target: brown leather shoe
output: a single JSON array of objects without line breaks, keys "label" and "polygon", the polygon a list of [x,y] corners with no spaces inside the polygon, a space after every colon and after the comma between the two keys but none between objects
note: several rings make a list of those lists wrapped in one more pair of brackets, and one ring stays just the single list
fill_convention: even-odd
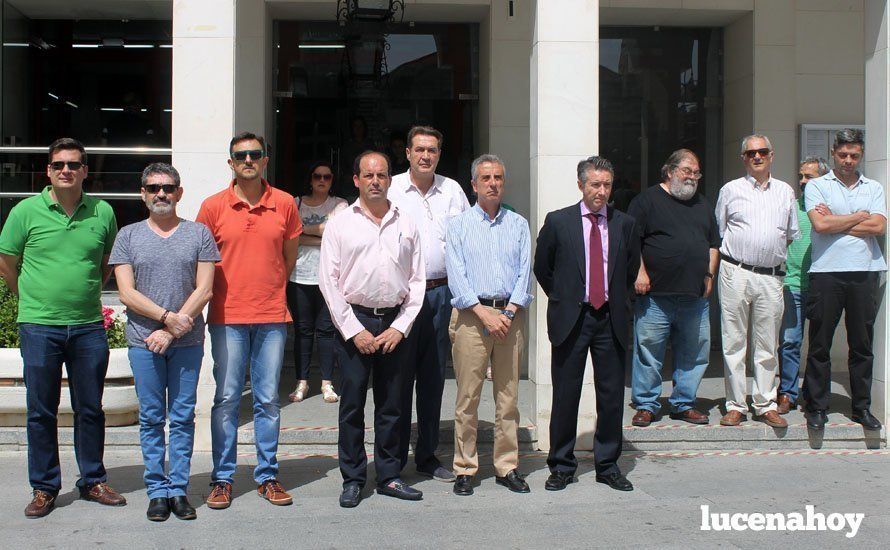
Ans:
[{"label": "brown leather shoe", "polygon": [[126,499],[115,491],[105,482],[99,482],[87,487],[80,487],[80,495],[82,499],[96,502],[103,505],[112,506],[123,506],[127,504]]},{"label": "brown leather shoe", "polygon": [[786,420],[781,417],[778,412],[774,410],[770,410],[758,418],[768,425],[775,428],[787,428],[788,424]]},{"label": "brown leather shoe", "polygon": [[677,420],[681,420],[689,423],[701,425],[708,424],[709,422],[709,416],[694,409],[688,409],[681,412],[671,414],[670,418]]},{"label": "brown leather shoe", "polygon": [[210,509],[223,509],[228,508],[231,504],[232,485],[230,483],[221,481],[211,483],[213,488],[209,496],[206,498],[205,502]]},{"label": "brown leather shoe", "polygon": [[31,501],[25,509],[25,516],[29,518],[39,518],[48,515],[54,508],[56,498],[52,495],[44,491],[35,489],[33,492],[33,497]]},{"label": "brown leather shoe", "polygon": [[632,419],[632,425],[640,427],[646,427],[650,425],[653,420],[654,415],[651,411],[644,409],[639,409]]},{"label": "brown leather shoe", "polygon": [[731,410],[725,415],[720,419],[720,424],[724,426],[738,426],[742,421],[746,419],[745,415],[739,411]]},{"label": "brown leather shoe", "polygon": [[787,394],[779,394],[777,401],[777,410],[778,414],[783,415],[789,413],[791,410],[796,408],[796,405]]},{"label": "brown leather shoe", "polygon": [[257,493],[263,498],[267,500],[272,504],[280,506],[288,505],[292,504],[293,500],[291,496],[287,493],[276,479],[272,478],[267,480],[258,486]]}]

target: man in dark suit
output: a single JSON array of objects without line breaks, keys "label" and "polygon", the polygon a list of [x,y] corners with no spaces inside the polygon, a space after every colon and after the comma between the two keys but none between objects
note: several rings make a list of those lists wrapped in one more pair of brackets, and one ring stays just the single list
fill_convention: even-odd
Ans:
[{"label": "man in dark suit", "polygon": [[597,420],[594,442],[596,480],[618,490],[629,491],[634,487],[621,473],[617,464],[622,444],[622,416],[628,325],[628,297],[639,268],[640,246],[634,219],[607,206],[614,177],[613,167],[607,159],[595,156],[580,162],[577,167],[578,185],[583,197],[579,203],[548,214],[537,239],[534,269],[538,282],[548,297],[547,323],[552,349],[552,373],[553,395],[551,411],[549,466],[551,474],[545,485],[546,490],[561,490],[574,481],[577,462],[574,453],[578,412],[587,353],[592,355],[596,396]]}]

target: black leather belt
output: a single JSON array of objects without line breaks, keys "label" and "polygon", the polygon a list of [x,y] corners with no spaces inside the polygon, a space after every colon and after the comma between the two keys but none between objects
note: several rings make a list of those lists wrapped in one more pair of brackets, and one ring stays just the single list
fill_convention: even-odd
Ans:
[{"label": "black leather belt", "polygon": [[506,308],[509,303],[509,298],[499,299],[483,298],[479,297],[478,299],[479,303],[485,306],[492,307],[497,309],[501,309]]},{"label": "black leather belt", "polygon": [[750,271],[760,274],[779,276],[785,276],[785,271],[781,269],[781,266],[769,267],[770,268],[746,264],[726,255],[721,252],[720,256],[722,260]]},{"label": "black leather belt", "polygon": [[401,306],[385,307],[371,308],[355,304],[351,304],[351,307],[356,311],[369,315],[384,317],[388,315],[394,314],[399,312]]},{"label": "black leather belt", "polygon": [[426,290],[430,290],[446,285],[448,281],[447,276],[442,278],[434,279],[428,279],[426,282]]}]

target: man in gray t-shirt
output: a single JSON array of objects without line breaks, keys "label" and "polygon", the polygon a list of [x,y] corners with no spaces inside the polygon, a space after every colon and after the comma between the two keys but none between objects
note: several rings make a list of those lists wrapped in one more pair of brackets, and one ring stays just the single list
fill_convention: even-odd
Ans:
[{"label": "man in gray t-shirt", "polygon": [[[125,227],[119,232],[108,263],[114,266],[121,300],[127,307],[128,320],[126,330],[130,360],[140,406],[140,439],[146,469],[144,477],[149,499],[147,518],[153,521],[165,521],[172,512],[182,519],[193,519],[197,514],[186,498],[194,436],[194,412],[198,379],[203,355],[204,329],[203,309],[211,297],[215,262],[221,259],[212,235],[205,225],[181,219],[176,215],[176,206],[183,193],[178,172],[168,164],[157,163],[147,166],[142,175],[142,197],[149,210],[149,219]],[[166,450],[164,428],[168,409],[170,418],[170,442],[169,475],[164,472]]]}]

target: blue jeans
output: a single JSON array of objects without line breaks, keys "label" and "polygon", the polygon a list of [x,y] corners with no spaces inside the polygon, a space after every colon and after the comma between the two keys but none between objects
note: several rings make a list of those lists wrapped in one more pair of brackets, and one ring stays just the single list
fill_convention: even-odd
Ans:
[{"label": "blue jeans", "polygon": [[57,326],[19,323],[20,349],[24,365],[23,371],[26,388],[28,457],[30,487],[56,495],[62,486],[58,451],[57,418],[62,383],[62,363],[66,365],[69,389],[74,415],[74,449],[81,477],[77,482],[78,487],[107,481],[107,474],[103,463],[105,428],[105,417],[102,407],[104,381],[108,366],[109,352],[106,333],[101,321],[81,325]]},{"label": "blue jeans", "polygon": [[[204,350],[202,345],[171,348],[162,356],[145,348],[130,347],[128,352],[139,402],[140,440],[145,468],[144,479],[149,499],[187,495],[194,438],[194,425],[197,385]],[[165,474],[166,443],[164,429],[169,414],[169,475]]]},{"label": "blue jeans", "polygon": [[673,353],[673,390],[669,402],[673,413],[678,413],[693,408],[697,391],[708,364],[710,348],[709,300],[703,297],[681,296],[661,296],[643,295],[637,297],[634,314],[634,347],[632,381],[632,402],[636,409],[645,409],[657,414],[660,408],[659,398],[661,394],[662,381],[661,370],[669,338]]},{"label": "blue jeans", "polygon": [[801,308],[807,301],[807,292],[789,290],[786,286],[783,290],[784,296],[784,311],[781,328],[780,359],[780,373],[781,381],[778,393],[788,395],[793,402],[797,402],[799,393],[798,383],[805,316]]},{"label": "blue jeans", "polygon": [[236,465],[239,407],[248,364],[250,368],[257,464],[253,475],[258,484],[276,477],[278,472],[277,452],[280,422],[278,390],[287,332],[285,323],[268,323],[264,324],[209,324],[216,390],[211,415],[211,426],[213,465],[212,480],[232,483]]}]

